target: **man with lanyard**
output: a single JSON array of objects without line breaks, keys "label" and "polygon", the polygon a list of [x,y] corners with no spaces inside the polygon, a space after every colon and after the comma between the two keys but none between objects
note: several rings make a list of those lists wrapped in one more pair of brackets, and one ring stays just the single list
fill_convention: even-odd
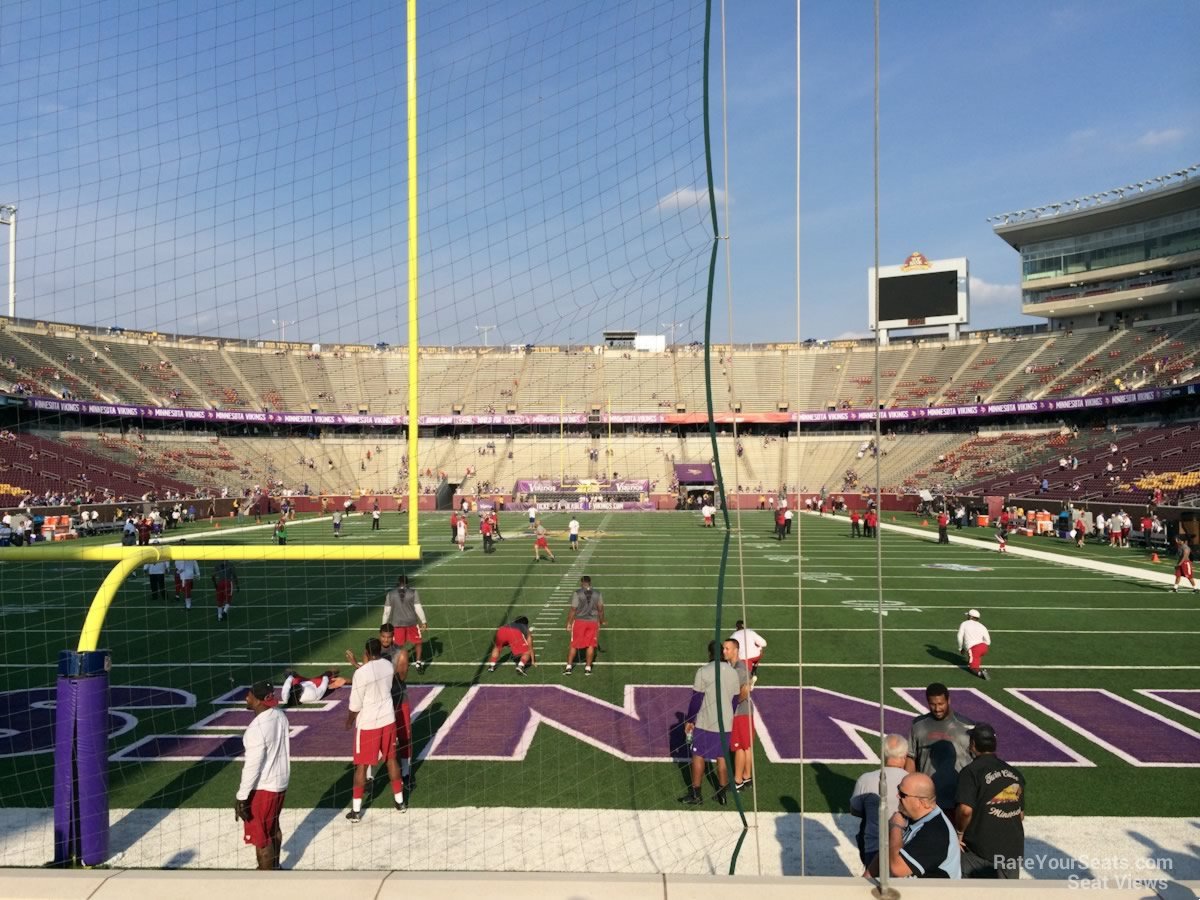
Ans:
[{"label": "man with lanyard", "polygon": [[568,676],[573,672],[574,664],[580,649],[585,650],[585,675],[592,675],[592,668],[598,641],[599,628],[605,624],[603,598],[601,593],[593,590],[590,577],[585,575],[580,580],[580,587],[573,593],[567,617],[566,627],[570,636],[569,641],[568,659],[563,673]]},{"label": "man with lanyard", "polygon": [[914,718],[910,729],[907,771],[928,775],[936,787],[936,801],[942,809],[953,812],[959,771],[971,761],[969,750],[970,730],[974,725],[973,721],[952,711],[947,687],[940,683],[931,683],[926,689],[926,698],[929,712]]}]

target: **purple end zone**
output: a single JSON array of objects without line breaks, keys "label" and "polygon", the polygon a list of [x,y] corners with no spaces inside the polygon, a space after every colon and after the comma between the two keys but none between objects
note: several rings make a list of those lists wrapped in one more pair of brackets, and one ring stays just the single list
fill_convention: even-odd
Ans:
[{"label": "purple end zone", "polygon": [[1012,693],[1134,765],[1170,767],[1200,766],[1200,734],[1160,715],[1144,709],[1106,690],[1092,689],[1010,689]]},{"label": "purple end zone", "polygon": [[588,743],[625,758],[648,760],[670,759],[691,693],[688,687],[631,687],[632,697],[625,709],[558,685],[505,686],[483,685],[471,689],[441,730],[426,759],[449,758],[523,759],[538,721],[573,734]]},{"label": "purple end zone", "polygon": [[1200,690],[1194,689],[1156,689],[1137,691],[1139,693],[1160,701],[1174,708],[1187,712],[1200,718]]},{"label": "purple end zone", "polygon": [[[868,762],[876,760],[873,750],[864,752],[863,745],[872,746],[875,741],[864,738],[861,743],[851,738],[849,732],[860,730],[877,734],[881,720],[877,704],[837,692],[816,688],[803,688],[804,727],[803,760],[809,762]],[[754,702],[758,712],[757,727],[769,737],[780,762],[801,762],[800,714],[801,702],[799,688],[760,688],[754,690]],[[912,712],[888,706],[885,710],[885,729],[907,736],[913,716]]]}]

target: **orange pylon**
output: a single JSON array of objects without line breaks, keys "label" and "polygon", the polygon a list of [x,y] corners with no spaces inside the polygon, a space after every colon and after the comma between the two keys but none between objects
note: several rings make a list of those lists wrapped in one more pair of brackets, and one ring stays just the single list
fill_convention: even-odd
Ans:
[{"label": "orange pylon", "polygon": [[928,527],[929,523],[927,519],[922,521],[922,527]]},{"label": "orange pylon", "polygon": [[1156,563],[1160,562],[1159,556],[1158,556],[1157,552],[1152,552],[1151,563]]}]

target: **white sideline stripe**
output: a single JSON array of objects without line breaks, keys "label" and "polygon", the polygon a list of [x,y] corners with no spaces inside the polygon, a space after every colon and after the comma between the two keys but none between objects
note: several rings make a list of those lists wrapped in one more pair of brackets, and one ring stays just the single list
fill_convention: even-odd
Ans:
[{"label": "white sideline stripe", "polygon": [[[423,809],[419,790],[400,828],[393,812],[380,800],[354,825],[343,820],[345,809],[283,807],[283,868],[308,870],[519,871],[724,875],[741,830],[736,811],[718,811],[705,788],[705,805],[699,810],[639,810],[478,807]],[[1042,866],[1025,870],[1023,876],[1061,881],[1071,877],[1112,876],[1114,870],[1098,868],[1113,859],[1128,864],[1122,871],[1141,879],[1189,881],[1200,878],[1200,861],[1192,850],[1200,818],[1028,816],[1024,823],[1027,845],[1037,842]],[[224,808],[112,809],[109,863],[119,868],[252,869],[255,854],[243,844],[241,829]],[[861,871],[855,840],[859,820],[848,814],[810,813],[758,813],[737,865],[739,876],[799,874],[800,830],[803,826],[807,844],[806,875],[853,875]],[[0,866],[38,867],[54,856],[53,812],[49,809],[0,808]],[[1095,860],[1096,870],[1080,869],[1083,860]]]},{"label": "white sideline stripe", "polygon": [[[1086,559],[1065,557],[1061,555],[1010,544],[1006,553],[1011,556],[1021,556],[1071,568],[1081,569],[1161,584],[1170,585],[1174,579],[1173,573],[1160,573],[1118,564]],[[887,530],[936,542],[938,535],[920,529],[894,524],[880,523],[881,527]],[[993,556],[1000,556],[993,544],[973,539],[950,535],[950,542],[980,550],[988,548]]]}]

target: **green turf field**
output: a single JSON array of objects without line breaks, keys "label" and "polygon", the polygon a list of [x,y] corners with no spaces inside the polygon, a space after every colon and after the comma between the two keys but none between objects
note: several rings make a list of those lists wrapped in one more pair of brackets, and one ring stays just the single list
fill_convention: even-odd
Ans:
[{"label": "green turf field", "polygon": [[[1136,695],[1136,689],[1200,689],[1200,598],[1131,579],[955,545],[942,547],[914,536],[883,533],[887,703],[905,707],[891,689],[942,680],[953,688],[977,688],[1092,762],[1095,767],[1027,767],[1029,809],[1039,815],[1195,815],[1194,772],[1187,768],[1136,767],[1008,692],[1007,688],[1103,688],[1195,731],[1196,718]],[[420,753],[475,684],[563,685],[621,706],[626,685],[688,685],[714,631],[719,559],[725,530],[705,530],[691,514],[592,513],[581,515],[585,540],[578,555],[566,547],[566,512],[543,515],[558,562],[533,564],[523,513],[501,518],[507,540],[485,557],[476,536],[465,554],[451,545],[447,515],[422,518],[423,566],[408,566],[430,620],[427,671],[410,682],[443,686],[413,727]],[[213,699],[260,678],[278,679],[289,666],[313,673],[342,663],[345,648],[359,648],[378,626],[383,593],[402,568],[388,563],[239,564],[241,589],[229,624],[216,622],[206,566],[190,613],[174,601],[151,606],[145,577],[125,583],[109,616],[101,644],[113,651],[113,684],[170,686],[195,694],[197,707],[133,711],[137,723],[111,742],[114,754],[149,734],[179,734],[215,711]],[[801,517],[796,535],[781,544],[771,539],[768,513],[743,513],[730,545],[722,634],[741,616],[770,641],[758,687],[813,685],[872,701],[878,697],[876,616],[861,607],[876,599],[875,544],[849,538],[847,521]],[[415,807],[502,806],[674,809],[684,781],[678,762],[629,762],[552,728],[541,727],[520,763],[430,758],[419,763]],[[3,556],[0,658],[7,692],[53,686],[57,652],[74,646],[90,598],[109,567],[97,564],[23,564],[18,549]],[[239,775],[239,763],[143,761],[113,762],[110,777],[113,807],[228,807]],[[807,811],[842,811],[862,764],[791,764],[769,762],[759,746],[756,775],[758,809],[775,812],[800,809],[801,781]],[[609,616],[595,675],[563,677],[565,598],[586,572],[605,596]],[[295,762],[288,806],[346,806],[350,795],[349,733],[345,761]],[[482,666],[494,628],[523,613],[531,618],[541,665],[522,680],[509,665],[489,676]],[[0,777],[0,805],[45,808],[52,800],[51,755],[39,753],[9,758]],[[967,606],[980,607],[994,638],[987,683],[965,673],[953,646],[955,631]],[[404,542],[404,518],[393,512],[373,535],[369,517],[348,518],[342,543]],[[289,527],[290,544],[333,542],[327,520],[300,520]],[[192,539],[268,543],[271,530],[218,530],[195,527]],[[1094,549],[1098,557],[1125,563],[1140,552]],[[933,563],[974,567],[978,572],[928,568]]]}]

